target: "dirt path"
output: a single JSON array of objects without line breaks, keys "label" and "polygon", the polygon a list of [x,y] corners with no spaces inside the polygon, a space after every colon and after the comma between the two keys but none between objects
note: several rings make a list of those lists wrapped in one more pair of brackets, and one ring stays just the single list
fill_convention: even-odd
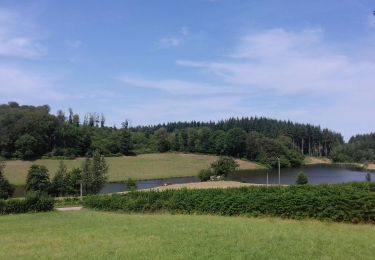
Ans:
[{"label": "dirt path", "polygon": [[191,189],[202,189],[223,188],[235,188],[242,187],[257,186],[261,186],[264,184],[258,184],[244,183],[233,181],[210,181],[206,182],[189,183],[179,184],[175,184],[166,186],[162,186],[151,189],[152,190],[160,190],[158,191],[173,189],[180,189],[184,188]]},{"label": "dirt path", "polygon": [[56,211],[64,212],[71,211],[78,211],[82,209],[82,207],[80,206],[78,207],[67,207],[59,208],[55,208]]}]

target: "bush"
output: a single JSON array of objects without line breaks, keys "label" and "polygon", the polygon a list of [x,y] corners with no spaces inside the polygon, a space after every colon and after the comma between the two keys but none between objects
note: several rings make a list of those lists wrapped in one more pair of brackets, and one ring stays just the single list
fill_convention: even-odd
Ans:
[{"label": "bush", "polygon": [[44,194],[37,192],[31,192],[27,194],[26,199],[18,199],[0,200],[0,215],[9,214],[14,214],[30,212],[40,212],[49,211],[53,210],[54,204],[53,199]]},{"label": "bush", "polygon": [[210,178],[212,174],[211,170],[209,169],[204,169],[200,170],[198,174],[198,177],[202,183],[203,182],[210,180]]},{"label": "bush", "polygon": [[297,176],[296,183],[297,185],[301,185],[308,184],[308,177],[302,172],[300,172]]},{"label": "bush", "polygon": [[130,178],[128,178],[128,180],[126,182],[127,189],[130,191],[134,191],[138,188],[137,187],[136,181]]},{"label": "bush", "polygon": [[188,189],[144,192],[137,191],[125,194],[101,195],[89,196],[84,199],[84,205],[89,208],[108,211],[137,212],[162,212],[192,214],[241,215],[252,216],[270,216],[299,219],[306,218],[311,218],[323,220],[331,220],[341,222],[352,222],[375,223],[375,183],[353,183],[351,184],[319,185],[274,186],[270,187],[259,186],[239,188],[223,189],[189,190]]},{"label": "bush", "polygon": [[237,162],[232,158],[228,157],[220,157],[219,159],[211,164],[211,167],[215,175],[223,175],[226,177],[229,173],[233,173],[239,166]]},{"label": "bush", "polygon": [[4,176],[4,172],[5,164],[0,157],[0,199],[6,199],[12,196],[14,191],[14,188]]}]

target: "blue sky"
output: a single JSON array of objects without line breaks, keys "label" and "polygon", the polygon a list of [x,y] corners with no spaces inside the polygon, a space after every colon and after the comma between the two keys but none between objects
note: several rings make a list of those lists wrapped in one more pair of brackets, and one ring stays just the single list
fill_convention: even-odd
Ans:
[{"label": "blue sky", "polygon": [[17,101],[23,104],[49,104],[54,112],[71,108],[82,115],[88,112],[104,113],[109,125],[118,124],[125,119],[129,119],[132,125],[157,123],[179,120],[217,120],[233,116],[263,116],[316,124],[341,132],[347,138],[354,134],[375,131],[375,20],[372,15],[375,5],[374,1],[348,0],[332,1],[200,0],[178,1],[8,1],[0,0],[0,102]]}]

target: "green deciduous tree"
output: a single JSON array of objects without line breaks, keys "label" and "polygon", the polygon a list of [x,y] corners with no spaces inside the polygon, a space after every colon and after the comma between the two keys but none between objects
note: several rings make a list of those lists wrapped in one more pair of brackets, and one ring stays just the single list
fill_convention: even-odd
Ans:
[{"label": "green deciduous tree", "polygon": [[74,168],[67,172],[65,183],[66,183],[66,188],[65,193],[68,195],[79,195],[80,191],[80,184],[82,177],[82,170],[79,168]]},{"label": "green deciduous tree", "polygon": [[16,150],[16,154],[19,158],[24,159],[31,159],[37,156],[38,154],[37,150],[38,150],[38,140],[29,134],[25,134],[21,136],[20,136],[15,143]]},{"label": "green deciduous tree", "polygon": [[92,159],[88,158],[84,161],[82,168],[82,181],[85,194],[97,194],[101,189],[104,185],[107,179],[108,167],[104,157],[98,151],[94,151]]},{"label": "green deciduous tree", "polygon": [[237,162],[232,158],[228,157],[220,157],[219,159],[211,164],[211,167],[215,175],[222,175],[226,176],[229,174],[234,172],[239,166]]},{"label": "green deciduous tree", "polygon": [[170,148],[170,143],[169,143],[167,130],[165,128],[161,128],[156,131],[155,132],[155,136],[157,144],[157,148],[159,152],[165,152],[169,150]]},{"label": "green deciduous tree", "polygon": [[60,161],[59,164],[57,171],[55,175],[52,180],[51,186],[51,190],[54,195],[59,196],[63,196],[66,194],[67,186],[67,182],[66,184],[67,178],[67,168],[63,161]]},{"label": "green deciduous tree", "polygon": [[233,128],[228,131],[226,135],[226,146],[227,154],[231,156],[237,157],[239,158],[245,155],[246,151],[246,143],[247,135],[245,131],[240,128]]},{"label": "green deciduous tree", "polygon": [[44,193],[48,193],[50,190],[51,185],[50,180],[48,173],[48,169],[44,166],[37,165],[33,164],[30,168],[27,175],[26,184],[26,190],[29,191],[35,191]]}]

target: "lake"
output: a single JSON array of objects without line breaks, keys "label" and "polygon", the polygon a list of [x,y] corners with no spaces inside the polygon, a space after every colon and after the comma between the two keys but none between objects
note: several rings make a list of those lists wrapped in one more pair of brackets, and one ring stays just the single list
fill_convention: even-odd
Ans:
[{"label": "lake", "polygon": [[[342,167],[335,167],[324,165],[319,166],[313,165],[315,166],[308,166],[300,168],[286,169],[281,169],[281,184],[295,184],[296,178],[299,172],[303,171],[307,175],[310,184],[328,184],[352,182],[361,182],[366,181],[366,172],[352,170]],[[228,178],[230,180],[250,183],[263,184],[267,184],[267,171],[269,178],[269,184],[278,184],[278,171],[274,169],[268,171],[263,170],[239,171],[229,175]],[[198,177],[183,177],[179,178],[174,178],[154,180],[137,181],[137,189],[148,189],[162,186],[165,184],[179,184],[184,183],[199,182]],[[123,183],[107,183],[100,193],[109,193],[126,191],[128,187]],[[371,181],[375,181],[375,173],[371,173]]]},{"label": "lake", "polygon": [[[313,166],[306,166],[301,168],[281,169],[281,184],[295,184],[296,178],[299,172],[303,171],[307,176],[310,184],[328,184],[352,182],[361,182],[366,181],[366,172],[356,170],[352,170],[344,167],[338,167],[330,165],[323,165],[319,166],[315,165]],[[261,170],[239,171],[229,175],[227,179],[235,181],[260,184],[267,184],[267,171],[269,178],[269,184],[278,184],[278,172],[275,168],[271,170]],[[185,177],[162,179],[137,181],[137,189],[148,189],[162,186],[165,184],[178,184],[195,182],[199,182],[199,179],[195,176],[191,177]],[[104,194],[110,193],[128,191],[125,183],[107,183],[100,192]],[[25,190],[24,186],[17,186],[13,197],[21,197],[25,196]],[[371,173],[371,181],[375,181],[375,173]]]}]

